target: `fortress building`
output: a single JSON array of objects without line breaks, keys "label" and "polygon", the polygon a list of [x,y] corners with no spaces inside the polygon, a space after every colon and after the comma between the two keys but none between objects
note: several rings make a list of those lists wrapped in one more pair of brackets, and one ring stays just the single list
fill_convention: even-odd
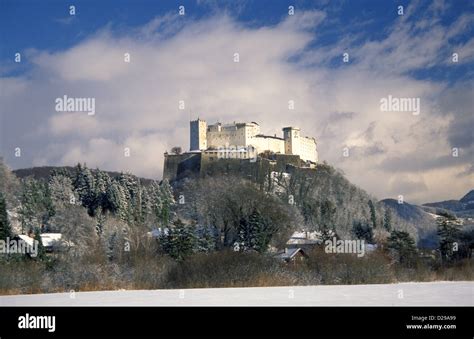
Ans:
[{"label": "fortress building", "polygon": [[259,123],[253,122],[223,124],[219,122],[208,126],[205,120],[198,119],[190,122],[190,151],[182,153],[171,153],[165,152],[164,157],[163,178],[171,181],[197,175],[202,176],[223,173],[235,173],[261,180],[270,172],[275,171],[288,172],[297,167],[302,168],[315,169],[318,161],[317,145],[314,138],[301,136],[299,127],[283,127],[283,137],[265,135],[261,133]]},{"label": "fortress building", "polygon": [[269,152],[277,154],[295,155],[299,156],[301,160],[308,162],[317,163],[318,159],[317,146],[315,139],[311,137],[301,136],[299,127],[287,127],[283,128],[283,138],[261,134],[259,124],[255,122],[223,124],[219,122],[208,126],[205,120],[198,119],[190,122],[190,151],[193,152],[199,151],[210,154],[215,153],[224,153],[231,158],[251,158],[258,154]]}]

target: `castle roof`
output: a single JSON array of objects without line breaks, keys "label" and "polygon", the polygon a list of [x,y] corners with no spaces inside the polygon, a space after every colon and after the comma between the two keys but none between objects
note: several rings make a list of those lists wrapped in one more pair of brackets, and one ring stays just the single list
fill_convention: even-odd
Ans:
[{"label": "castle roof", "polygon": [[255,134],[255,137],[268,138],[281,140],[285,140],[283,138],[274,136],[265,135],[261,134],[257,134],[256,136]]}]

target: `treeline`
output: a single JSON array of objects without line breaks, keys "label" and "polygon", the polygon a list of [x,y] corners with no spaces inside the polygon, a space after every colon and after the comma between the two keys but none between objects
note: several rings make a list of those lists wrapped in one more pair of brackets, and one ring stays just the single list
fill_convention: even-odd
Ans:
[{"label": "treeline", "polygon": [[[79,164],[71,170],[59,168],[44,179],[25,178],[17,179],[0,160],[0,239],[12,234],[33,232],[38,240],[40,232],[59,232],[74,245],[64,250],[32,258],[4,255],[0,257],[0,293],[41,292],[127,288],[164,288],[289,285],[298,284],[380,283],[396,281],[472,279],[471,256],[474,232],[463,229],[456,218],[446,215],[438,219],[439,246],[436,252],[425,252],[417,247],[414,236],[391,213],[374,202],[373,198],[347,181],[342,174],[322,163],[314,171],[294,170],[289,177],[282,172],[269,173],[262,182],[245,176],[224,173],[178,181],[172,186],[167,182],[145,182],[131,174],[123,173],[113,177],[106,172]],[[282,249],[292,232],[303,229],[321,231],[323,238],[364,239],[378,248],[361,258],[350,254],[329,254],[324,252],[324,245],[315,248],[301,265],[286,265],[272,256],[271,249]],[[153,238],[146,234],[153,230]]]},{"label": "treeline", "polygon": [[[4,213],[8,209],[16,216],[16,233],[30,234],[50,232],[62,233],[64,239],[74,244],[71,252],[86,253],[98,243],[102,244],[109,258],[121,257],[132,248],[138,248],[151,230],[157,241],[156,255],[165,254],[180,261],[194,253],[217,251],[227,249],[240,252],[253,251],[264,253],[272,246],[282,248],[293,230],[300,228],[303,222],[296,207],[283,202],[275,194],[263,191],[251,181],[235,176],[219,176],[186,181],[184,189],[174,190],[166,180],[159,183],[155,181],[145,184],[135,176],[125,173],[112,177],[106,172],[79,164],[72,169],[60,168],[51,171],[47,178],[36,179],[29,177],[18,179],[2,164],[1,180],[9,185],[4,186],[10,201],[5,201]],[[8,234],[13,233],[9,224]]]},{"label": "treeline", "polygon": [[36,180],[29,177],[21,180],[21,185],[18,212],[23,230],[35,227],[40,227],[46,231],[59,231],[62,226],[56,219],[67,210],[76,206],[81,206],[85,208],[88,215],[96,220],[96,229],[98,234],[103,233],[104,223],[109,215],[117,218],[128,226],[141,227],[148,224],[157,225],[167,225],[170,218],[171,206],[175,203],[171,187],[165,180],[160,184],[154,180],[149,186],[144,186],[136,176],[126,173],[122,173],[113,179],[105,172],[98,169],[91,171],[87,166],[78,164],[72,173],[63,169],[54,170],[47,180]]},{"label": "treeline", "polygon": [[[78,164],[72,171],[61,167],[52,171],[48,178],[36,179],[32,177],[16,178],[0,160],[0,213],[2,217],[0,228],[0,235],[4,238],[18,234],[36,234],[50,232],[62,233],[63,239],[75,245],[69,250],[79,253],[85,253],[97,243],[101,243],[110,257],[128,247],[135,245],[137,241],[132,241],[132,237],[141,237],[153,228],[167,227],[173,217],[173,206],[175,202],[171,187],[167,181],[160,182],[152,181],[145,185],[135,176],[124,172],[114,177],[99,169],[91,170],[85,165]],[[11,212],[9,217],[6,210]]]}]

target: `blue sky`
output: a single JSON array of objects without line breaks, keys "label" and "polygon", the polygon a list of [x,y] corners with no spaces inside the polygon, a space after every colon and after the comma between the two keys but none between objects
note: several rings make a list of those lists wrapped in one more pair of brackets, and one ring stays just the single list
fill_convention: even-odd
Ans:
[{"label": "blue sky", "polygon": [[[209,121],[259,121],[264,133],[280,135],[282,125],[298,125],[304,134],[316,137],[320,158],[343,170],[350,180],[380,198],[406,196],[407,200],[419,202],[458,198],[474,187],[473,93],[474,53],[474,1],[325,1],[219,1],[209,0],[187,1],[50,1],[0,0],[0,97],[1,101],[0,154],[12,168],[46,165],[73,165],[79,161],[108,170],[128,170],[143,177],[161,178],[163,152],[177,145],[187,148],[189,119],[199,116]],[[60,114],[54,111],[54,99],[63,95],[95,97],[98,112],[93,118],[78,112]],[[380,100],[389,96],[420,98],[421,114],[380,111]],[[125,159],[122,154],[123,147],[131,147],[133,157]],[[177,111],[178,100],[186,100],[186,112]],[[296,101],[296,111],[288,112],[288,100]],[[123,63],[124,52],[131,53],[132,63]],[[237,50],[242,58],[238,65],[231,60]],[[178,5],[185,5],[186,16],[178,16]],[[22,53],[22,63],[14,63],[15,52]],[[76,7],[76,16],[68,15],[71,3]],[[351,157],[342,157],[342,149],[351,149]],[[295,16],[288,16],[289,5],[295,6]],[[404,5],[404,16],[397,15],[398,5]],[[12,150],[22,148],[22,156],[17,158]],[[452,53],[459,53],[459,62],[452,62]],[[343,62],[342,53],[351,55],[348,63]],[[458,158],[452,156],[453,147],[460,150]]]},{"label": "blue sky", "polygon": [[[410,1],[389,1],[367,0],[341,1],[283,1],[279,0],[209,1],[187,0],[183,1],[125,0],[106,1],[80,0],[72,2],[53,0],[40,1],[24,0],[0,0],[0,29],[2,36],[2,47],[0,51],[0,59],[5,63],[11,63],[14,53],[33,48],[53,52],[67,49],[85,39],[98,30],[110,24],[117,32],[128,30],[145,24],[158,15],[177,12],[180,5],[185,6],[186,14],[183,20],[190,18],[197,20],[212,16],[218,11],[224,11],[240,22],[251,27],[276,25],[285,17],[288,6],[294,6],[296,11],[301,11],[318,9],[326,11],[329,19],[317,28],[318,37],[308,48],[333,44],[347,34],[357,32],[357,42],[368,39],[377,40],[386,38],[389,33],[388,28],[399,18],[393,14],[401,4],[407,11]],[[428,78],[452,80],[460,78],[472,77],[472,64],[465,64],[454,71],[445,66],[417,70],[412,73],[416,78]],[[441,19],[442,24],[449,25],[463,13],[474,12],[474,1],[450,1]],[[411,20],[421,18],[432,1],[421,1]],[[452,42],[461,43],[466,42],[473,34],[474,26],[454,38]],[[76,7],[76,14],[73,18],[68,14],[71,3]],[[333,66],[337,68],[341,64],[334,59]],[[346,48],[350,52],[350,44]],[[17,67],[16,71],[22,70]]]}]

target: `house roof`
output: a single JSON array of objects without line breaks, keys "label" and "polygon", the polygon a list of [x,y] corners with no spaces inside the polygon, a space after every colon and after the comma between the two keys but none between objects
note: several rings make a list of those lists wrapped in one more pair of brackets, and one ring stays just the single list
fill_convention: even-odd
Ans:
[{"label": "house roof", "polygon": [[33,246],[34,239],[26,235],[18,235],[19,238],[24,241],[27,245],[32,246]]},{"label": "house roof", "polygon": [[300,248],[288,248],[283,252],[281,252],[276,255],[277,258],[284,260],[289,260],[293,258],[298,252],[302,252],[303,255],[304,253],[304,251]]},{"label": "house roof", "polygon": [[258,138],[269,138],[273,139],[284,140],[284,139],[280,137],[267,135],[262,134],[258,134],[253,137]]},{"label": "house roof", "polygon": [[[61,242],[62,237],[62,233],[42,233],[40,234],[42,243],[44,247],[49,247],[53,245],[53,244],[57,242]],[[24,241],[27,245],[32,246],[33,246],[34,242],[34,238],[30,237],[27,235],[18,235],[19,238]]]},{"label": "house roof", "polygon": [[62,234],[60,233],[42,233],[41,236],[40,234],[43,245],[43,246],[48,247],[52,246],[55,242],[60,242],[62,238]]},{"label": "house roof", "polygon": [[315,245],[320,243],[321,241],[321,236],[320,232],[313,231],[313,232],[298,231],[293,233],[289,240],[287,241],[287,245],[293,245],[297,244],[302,245]]}]

